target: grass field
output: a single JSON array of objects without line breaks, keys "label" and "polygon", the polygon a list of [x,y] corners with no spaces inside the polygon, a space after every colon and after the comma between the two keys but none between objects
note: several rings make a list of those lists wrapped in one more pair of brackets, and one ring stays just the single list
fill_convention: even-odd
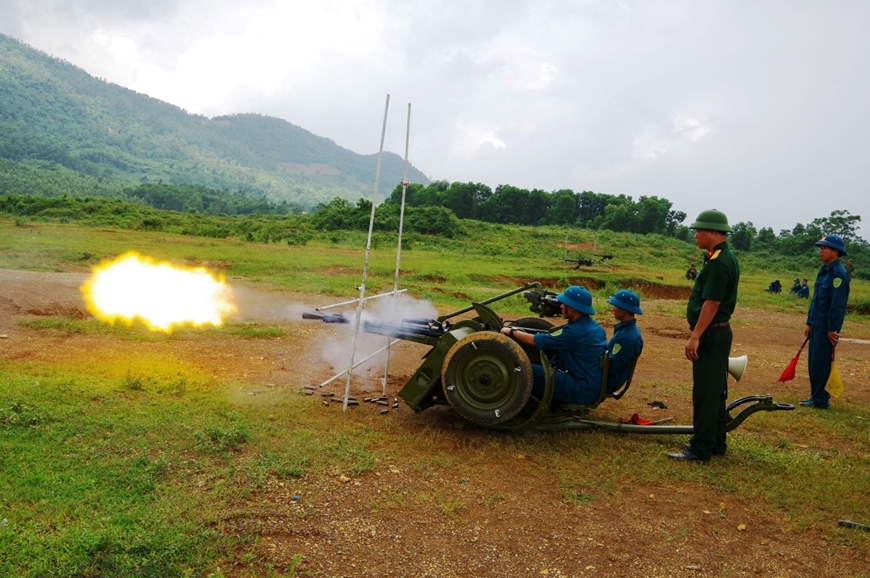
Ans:
[{"label": "grass field", "polygon": [[[660,457],[676,443],[667,436],[621,438],[618,453],[611,452],[612,438],[592,432],[579,443],[577,433],[555,434],[542,440],[485,432],[444,431],[443,424],[316,411],[323,401],[233,370],[233,361],[214,369],[185,352],[228,347],[251,351],[247,365],[274,349],[296,348],[309,337],[299,323],[264,322],[154,335],[141,327],[107,326],[90,317],[21,315],[10,328],[35,344],[30,354],[6,354],[0,339],[0,576],[247,576],[326,575],[307,568],[299,551],[280,561],[262,556],[267,538],[262,533],[228,531],[234,520],[248,514],[263,497],[285,487],[311,503],[334,492],[324,481],[343,474],[355,479],[394,463],[424,479],[476,480],[481,473],[522,456],[556,484],[563,508],[602,512],[623,502],[639,512],[639,503],[666,492],[695,497],[724,496],[721,501],[696,505],[738,525],[738,503],[745,519],[774,520],[796,536],[818,536],[851,564],[843,575],[870,576],[870,533],[830,530],[830,519],[851,517],[870,524],[870,397],[866,393],[824,415],[796,412],[787,420],[773,414],[757,416],[730,441],[733,455],[727,467],[675,468]],[[602,266],[576,271],[562,263],[566,231],[487,226],[479,238],[458,242],[418,237],[402,253],[401,287],[447,311],[503,292],[526,280],[541,280],[553,290],[578,281],[592,287],[598,306],[619,287],[636,285],[655,316],[679,321],[685,301],[656,299],[656,293],[690,287],[683,276],[687,262],[700,260],[693,247],[670,239],[574,231],[569,243],[587,243],[615,256],[613,269]],[[0,269],[84,273],[101,261],[130,250],[179,263],[203,265],[227,278],[272,290],[319,296],[323,300],[354,297],[361,277],[365,236],[349,232],[338,242],[318,238],[301,247],[52,224],[17,225],[0,220]],[[492,511],[510,499],[508,489],[482,491],[476,497],[411,489],[365,507],[373,515],[404,508],[432,509],[455,524],[477,508]],[[772,278],[813,277],[813,271],[791,272],[745,267],[741,283],[740,307],[799,322],[808,302],[786,295],[771,296],[763,292]],[[392,288],[396,241],[384,236],[372,254],[367,283],[369,294]],[[657,395],[686,396],[688,375],[648,380]],[[651,531],[658,543],[690,545],[696,526]],[[852,301],[870,303],[870,284],[858,281],[852,287]],[[870,317],[851,314],[848,321],[865,337],[870,335]],[[506,301],[503,311],[522,314],[528,305],[520,296]],[[754,529],[760,541],[775,534],[771,526]],[[299,519],[316,514],[300,506]],[[854,363],[866,368],[866,354]]]}]

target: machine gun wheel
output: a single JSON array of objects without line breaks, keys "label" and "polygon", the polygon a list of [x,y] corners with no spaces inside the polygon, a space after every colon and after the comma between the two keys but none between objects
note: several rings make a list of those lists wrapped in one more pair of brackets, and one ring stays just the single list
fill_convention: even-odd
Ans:
[{"label": "machine gun wheel", "polygon": [[487,426],[501,423],[515,417],[528,402],[532,389],[532,377],[531,364],[527,355],[515,341],[502,334],[488,331],[468,335],[455,343],[446,354],[442,368],[442,384],[447,401],[459,415],[475,424]]}]

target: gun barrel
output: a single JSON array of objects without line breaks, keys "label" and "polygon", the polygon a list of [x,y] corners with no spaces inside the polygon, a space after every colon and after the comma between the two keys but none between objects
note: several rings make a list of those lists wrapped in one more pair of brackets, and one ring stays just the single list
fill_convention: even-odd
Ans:
[{"label": "gun barrel", "polygon": [[302,314],[302,319],[309,319],[320,320],[325,323],[343,323],[341,324],[349,323],[349,320],[340,313],[332,314],[314,313],[304,312]]},{"label": "gun barrel", "polygon": [[422,319],[404,319],[399,323],[392,323],[363,321],[363,332],[383,335],[420,343],[433,344],[450,329],[450,323],[441,323],[434,320]]}]

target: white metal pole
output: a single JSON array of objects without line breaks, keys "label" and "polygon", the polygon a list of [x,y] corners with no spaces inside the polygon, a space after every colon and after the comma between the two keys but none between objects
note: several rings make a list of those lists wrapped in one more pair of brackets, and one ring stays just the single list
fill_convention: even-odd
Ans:
[{"label": "white metal pole", "polygon": [[359,288],[360,293],[355,316],[350,362],[346,370],[347,374],[343,404],[343,411],[347,411],[356,344],[357,337],[359,332],[362,310],[364,303],[365,291],[373,231],[373,227],[377,200],[378,189],[383,153],[386,127],[389,107],[390,94],[386,94],[386,99],[384,116],[373,192],[371,204],[371,210],[364,265],[361,284]]},{"label": "white metal pole", "polygon": [[[405,208],[406,194],[408,185],[407,176],[410,126],[411,110],[411,103],[408,103],[404,165],[402,181],[402,192],[400,208],[400,216],[396,257],[396,263],[394,279],[392,303],[395,309],[396,296],[398,295],[398,290],[403,232],[403,224]],[[391,351],[389,345],[387,347],[384,370],[384,376],[382,381],[383,395],[386,395]]]},{"label": "white metal pole", "polygon": [[[355,363],[352,368],[353,369],[360,366],[374,357],[381,353],[389,347],[398,343],[403,340],[399,339],[395,339],[386,346],[379,349],[365,358]],[[345,375],[345,371],[342,371],[329,379],[321,383],[319,387],[324,387],[328,385],[342,376]]]},{"label": "white metal pole", "polygon": [[[344,302],[332,304],[320,307],[315,308],[315,311],[323,311],[347,305],[354,304],[358,303],[361,299],[358,298],[350,300]],[[373,300],[384,297],[394,296],[394,292],[388,292],[372,296],[366,297],[363,300],[367,302]],[[407,292],[407,289],[403,289],[398,291],[398,293],[403,293]]]}]

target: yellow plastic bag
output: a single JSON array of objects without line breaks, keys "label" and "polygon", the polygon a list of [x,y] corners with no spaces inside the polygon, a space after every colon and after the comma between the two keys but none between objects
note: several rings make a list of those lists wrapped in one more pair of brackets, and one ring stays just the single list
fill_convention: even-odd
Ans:
[{"label": "yellow plastic bag", "polygon": [[827,381],[824,388],[832,397],[837,398],[841,396],[844,390],[844,389],[834,358],[834,353],[832,350],[831,370]]}]

